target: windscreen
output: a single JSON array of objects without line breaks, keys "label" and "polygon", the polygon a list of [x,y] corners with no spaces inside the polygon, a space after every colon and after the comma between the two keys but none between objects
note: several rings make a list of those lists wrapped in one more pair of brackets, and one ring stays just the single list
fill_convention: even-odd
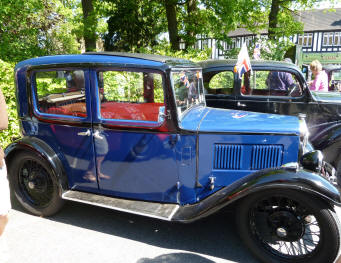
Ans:
[{"label": "windscreen", "polygon": [[205,105],[205,101],[203,87],[202,73],[201,69],[185,69],[187,70],[172,71],[173,88],[175,93],[176,104],[179,117],[186,111],[190,108],[197,105]]}]

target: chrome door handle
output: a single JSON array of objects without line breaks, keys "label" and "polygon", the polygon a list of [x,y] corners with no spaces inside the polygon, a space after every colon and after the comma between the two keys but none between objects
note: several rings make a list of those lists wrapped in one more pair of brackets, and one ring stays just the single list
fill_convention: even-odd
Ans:
[{"label": "chrome door handle", "polygon": [[87,131],[83,132],[78,132],[77,135],[82,136],[90,136],[91,134],[91,132],[89,128]]},{"label": "chrome door handle", "polygon": [[246,107],[246,104],[240,103],[238,100],[237,105],[239,107]]}]

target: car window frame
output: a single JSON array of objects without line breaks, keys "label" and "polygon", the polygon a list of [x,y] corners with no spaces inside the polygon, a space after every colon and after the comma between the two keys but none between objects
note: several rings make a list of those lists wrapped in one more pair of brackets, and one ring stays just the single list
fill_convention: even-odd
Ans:
[{"label": "car window frame", "polygon": [[[71,123],[87,123],[91,122],[92,117],[91,110],[90,82],[90,78],[89,69],[79,66],[74,67],[70,66],[57,66],[49,67],[43,66],[45,67],[39,66],[41,67],[33,67],[29,69],[27,75],[28,75],[29,83],[28,87],[30,91],[28,94],[31,94],[30,101],[31,99],[31,106],[32,112],[39,120],[44,121],[55,120],[59,122]],[[48,113],[42,112],[38,110],[38,95],[36,83],[36,72],[60,71],[64,71],[66,70],[74,71],[78,70],[82,70],[84,73],[84,85],[85,95],[86,113],[86,117],[60,114]]]},{"label": "car window frame", "polygon": [[[305,82],[302,78],[300,74],[295,74],[298,72],[294,70],[293,69],[280,67],[275,67],[271,68],[262,66],[264,67],[252,67],[252,71],[281,71],[290,73],[295,76],[297,80],[300,84],[303,90],[302,91],[302,95],[300,96],[295,97],[291,96],[283,96],[263,95],[246,95],[242,94],[241,90],[241,86],[242,80],[237,77],[235,83],[236,87],[236,96],[250,99],[250,98],[254,97],[259,98],[279,99],[283,100],[284,99],[292,101],[293,100],[301,100],[306,96],[306,92],[308,88],[309,89]],[[236,75],[239,73],[235,73]]]},{"label": "car window frame", "polygon": [[167,98],[166,93],[166,78],[165,74],[162,70],[154,69],[139,67],[128,67],[110,66],[108,67],[103,66],[99,67],[93,68],[93,86],[94,86],[92,94],[95,94],[95,97],[94,101],[96,109],[96,120],[100,123],[106,126],[112,127],[119,126],[135,128],[154,128],[156,129],[162,127],[165,123],[167,121],[166,118],[161,122],[155,121],[133,120],[113,119],[109,119],[101,117],[101,105],[99,93],[98,76],[98,72],[113,71],[124,71],[144,73],[153,73],[160,74],[162,78],[162,84],[164,101],[165,113],[167,112],[168,108]]}]

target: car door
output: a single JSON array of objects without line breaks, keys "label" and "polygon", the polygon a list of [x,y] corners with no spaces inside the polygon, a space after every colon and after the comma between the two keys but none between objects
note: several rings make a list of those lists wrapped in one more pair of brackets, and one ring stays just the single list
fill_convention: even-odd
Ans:
[{"label": "car door", "polygon": [[93,97],[98,97],[94,112],[93,130],[98,182],[101,193],[114,196],[134,199],[164,202],[177,202],[177,188],[178,174],[173,141],[177,136],[162,131],[163,115],[166,111],[163,89],[163,75],[159,72],[134,69],[97,69],[92,72],[93,84]]},{"label": "car door", "polygon": [[24,121],[22,124],[28,126],[24,130],[48,144],[56,152],[63,163],[65,171],[68,177],[69,187],[73,189],[97,192],[98,188],[97,180],[95,175],[94,150],[91,126],[92,119],[91,110],[91,103],[89,77],[89,70],[80,68],[50,68],[52,69],[34,70],[31,77],[34,109],[34,113],[39,121]]}]

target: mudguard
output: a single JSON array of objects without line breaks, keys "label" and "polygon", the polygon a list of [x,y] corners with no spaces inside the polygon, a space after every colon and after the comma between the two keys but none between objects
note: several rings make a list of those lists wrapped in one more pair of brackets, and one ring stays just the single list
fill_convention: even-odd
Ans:
[{"label": "mudguard", "polygon": [[334,165],[335,166],[337,166],[337,162],[339,157],[341,141],[341,123],[338,122],[333,124],[329,124],[320,131],[313,136],[308,139],[313,143],[315,149],[319,149],[319,150],[323,151],[324,156],[324,160]]},{"label": "mudguard", "polygon": [[63,192],[69,189],[67,177],[64,170],[62,163],[58,156],[53,150],[53,149],[40,139],[33,137],[24,137],[12,143],[4,150],[6,163],[8,165],[10,165],[11,159],[16,157],[15,156],[17,152],[24,151],[34,152],[44,158],[50,165],[58,179],[58,180]]},{"label": "mudguard", "polygon": [[280,190],[291,189],[304,192],[310,195],[319,197],[325,201],[328,205],[332,206],[334,205],[341,206],[340,191],[326,179],[318,174],[306,170],[300,169],[298,170],[290,168],[279,168],[277,169],[264,169],[247,176],[237,181],[230,185],[225,187],[198,203],[190,205],[186,205],[179,208],[172,219],[172,220],[187,223],[205,217],[234,202],[253,193],[260,191],[264,191],[275,188]]}]

